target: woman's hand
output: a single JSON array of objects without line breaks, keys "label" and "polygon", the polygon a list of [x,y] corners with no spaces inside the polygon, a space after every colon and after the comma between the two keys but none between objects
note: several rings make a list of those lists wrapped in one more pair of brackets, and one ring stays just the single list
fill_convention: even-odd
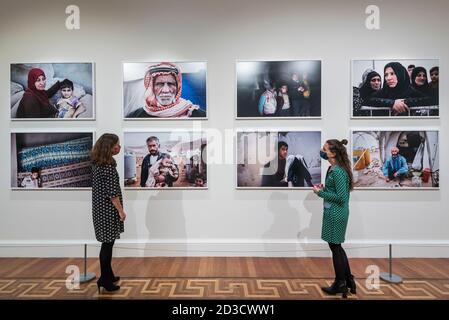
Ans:
[{"label": "woman's hand", "polygon": [[317,194],[323,189],[323,185],[321,184],[317,184],[319,185],[314,185],[313,187],[313,191],[316,195]]},{"label": "woman's hand", "polygon": [[394,115],[395,115],[409,111],[409,108],[404,101],[404,99],[396,99],[393,106],[392,107],[393,112],[394,110]]},{"label": "woman's hand", "polygon": [[119,212],[120,220],[121,221],[125,221],[126,217],[126,214],[123,210]]}]

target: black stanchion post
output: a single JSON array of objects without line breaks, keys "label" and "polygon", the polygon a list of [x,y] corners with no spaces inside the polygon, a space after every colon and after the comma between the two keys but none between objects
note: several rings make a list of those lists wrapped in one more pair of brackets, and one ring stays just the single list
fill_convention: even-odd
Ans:
[{"label": "black stanchion post", "polygon": [[82,283],[87,282],[95,278],[96,276],[96,274],[92,272],[87,272],[87,244],[84,244],[84,274],[81,274],[80,277],[80,281],[78,282]]},{"label": "black stanchion post", "polygon": [[393,274],[392,271],[393,266],[392,263],[392,244],[389,244],[389,271],[388,273],[384,272],[380,273],[380,278],[385,281],[387,282],[394,283],[400,283],[402,282],[402,278],[399,276]]}]

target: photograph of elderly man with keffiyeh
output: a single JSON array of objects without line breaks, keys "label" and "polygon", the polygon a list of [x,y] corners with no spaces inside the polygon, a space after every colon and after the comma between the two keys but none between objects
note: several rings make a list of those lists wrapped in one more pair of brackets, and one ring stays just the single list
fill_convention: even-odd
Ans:
[{"label": "photograph of elderly man with keffiyeh", "polygon": [[124,119],[149,118],[169,119],[176,118],[180,119],[195,118],[206,118],[207,103],[206,86],[206,62],[184,62],[180,63],[162,62],[148,63],[123,63],[123,70],[124,74],[123,79]]}]

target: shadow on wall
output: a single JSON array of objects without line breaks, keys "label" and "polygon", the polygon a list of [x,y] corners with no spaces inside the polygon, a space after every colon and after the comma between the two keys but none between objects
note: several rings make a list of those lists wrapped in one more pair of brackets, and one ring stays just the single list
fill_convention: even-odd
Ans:
[{"label": "shadow on wall", "polygon": [[268,200],[268,210],[273,213],[273,218],[271,226],[263,235],[265,241],[265,250],[267,256],[299,256],[303,255],[303,250],[307,250],[309,246],[299,243],[293,243],[289,244],[283,243],[278,244],[274,243],[268,243],[273,240],[281,240],[290,241],[294,240],[301,241],[307,241],[309,238],[315,240],[320,238],[321,230],[321,217],[319,201],[317,201],[316,196],[310,191],[302,203],[303,203],[306,210],[312,216],[308,225],[301,221],[300,208],[295,207],[290,204],[287,193],[277,192],[273,192]]},{"label": "shadow on wall", "polygon": [[272,214],[272,223],[269,229],[262,235],[265,240],[265,256],[285,256],[289,254],[289,252],[280,252],[277,250],[283,250],[294,251],[298,248],[296,244],[285,246],[285,244],[269,243],[273,240],[294,239],[300,226],[300,218],[298,209],[291,206],[288,200],[288,194],[281,192],[272,192],[267,202],[268,209]]},{"label": "shadow on wall", "polygon": [[[148,256],[188,256],[186,225],[186,221],[183,208],[183,192],[179,190],[165,190],[163,191],[157,191],[149,197],[145,214],[146,227],[148,231],[148,242],[145,246],[145,250],[144,254]],[[154,244],[148,243],[152,240],[163,240],[166,244],[172,239],[179,242],[168,248],[159,248],[158,244]]]},{"label": "shadow on wall", "polygon": [[303,202],[305,210],[311,215],[308,225],[298,232],[298,239],[305,241],[311,240],[316,241],[321,239],[322,216],[323,214],[323,202],[321,198],[320,198],[311,191],[307,195]]}]

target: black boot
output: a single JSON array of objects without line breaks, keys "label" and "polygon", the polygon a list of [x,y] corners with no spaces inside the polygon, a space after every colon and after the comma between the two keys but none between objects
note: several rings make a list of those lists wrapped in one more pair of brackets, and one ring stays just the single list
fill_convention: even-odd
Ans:
[{"label": "black boot", "polygon": [[121,286],[115,285],[111,282],[103,281],[100,277],[97,282],[98,292],[99,295],[100,293],[100,288],[103,287],[106,291],[110,292],[119,290]]},{"label": "black boot", "polygon": [[350,277],[346,279],[347,288],[349,289],[351,294],[356,294],[356,283],[353,275],[350,275]]},{"label": "black boot", "polygon": [[335,280],[333,284],[329,287],[322,287],[321,290],[330,295],[335,295],[339,293],[342,293],[342,297],[345,298],[347,298],[348,286],[347,288],[346,281],[342,280]]},{"label": "black boot", "polygon": [[113,271],[112,270],[111,268],[112,276],[112,282],[115,283],[119,281],[120,280],[120,276],[115,276]]}]

